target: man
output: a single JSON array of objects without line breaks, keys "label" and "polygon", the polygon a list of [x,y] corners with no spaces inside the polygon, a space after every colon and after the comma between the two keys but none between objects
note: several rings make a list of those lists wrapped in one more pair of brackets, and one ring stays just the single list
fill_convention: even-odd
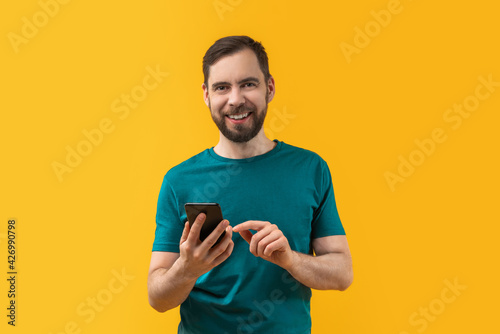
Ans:
[{"label": "man", "polygon": [[[157,225],[148,279],[149,300],[152,307],[161,313],[180,305],[181,319],[178,333],[311,333],[310,305],[311,289],[345,290],[352,283],[352,267],[349,247],[336,208],[330,172],[325,161],[313,152],[267,138],[262,128],[268,105],[275,95],[275,82],[269,71],[267,55],[261,44],[246,36],[229,36],[216,41],[205,54],[203,64],[205,79],[202,85],[205,101],[220,132],[220,138],[217,145],[200,153],[169,170],[163,181],[158,202]],[[190,228],[183,206],[186,202],[218,202],[222,208],[224,219],[203,243],[198,237],[206,215],[200,214]],[[218,244],[212,247],[225,230],[225,235]]]}]

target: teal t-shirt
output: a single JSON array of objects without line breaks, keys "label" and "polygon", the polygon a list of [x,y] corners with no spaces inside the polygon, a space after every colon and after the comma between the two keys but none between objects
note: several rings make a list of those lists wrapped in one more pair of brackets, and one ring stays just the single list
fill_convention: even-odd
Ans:
[{"label": "teal t-shirt", "polygon": [[[158,201],[155,237],[152,251],[179,252],[179,243],[184,224],[187,220],[183,204],[190,202],[215,202],[220,204],[224,218],[233,226],[249,220],[268,221],[278,226],[288,240],[292,250],[312,255],[312,239],[328,236],[345,234],[337,211],[330,172],[327,163],[316,153],[275,140],[277,144],[270,152],[247,159],[230,159],[217,155],[211,147],[169,170],[164,178]],[[233,233],[234,250],[226,261],[200,277],[188,297],[180,306],[181,320],[178,333],[202,334],[265,333],[307,334],[311,329],[310,304],[311,289],[295,280],[287,271],[276,265],[250,254],[248,243],[237,233]]]}]

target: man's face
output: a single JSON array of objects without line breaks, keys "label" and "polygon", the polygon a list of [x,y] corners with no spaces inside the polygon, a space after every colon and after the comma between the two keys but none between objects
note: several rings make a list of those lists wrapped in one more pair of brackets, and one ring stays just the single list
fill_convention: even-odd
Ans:
[{"label": "man's face", "polygon": [[210,67],[210,72],[207,86],[203,83],[204,97],[205,101],[211,112],[212,118],[223,135],[232,142],[246,142],[252,139],[261,131],[267,110],[267,105],[272,99],[274,95],[274,79],[270,78],[268,82],[265,82],[264,75],[261,70],[256,56],[252,50],[245,49],[232,55],[224,57]]}]

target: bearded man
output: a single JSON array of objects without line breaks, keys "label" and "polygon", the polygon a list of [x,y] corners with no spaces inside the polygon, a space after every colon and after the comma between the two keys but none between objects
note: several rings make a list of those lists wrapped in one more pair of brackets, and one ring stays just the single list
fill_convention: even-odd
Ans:
[{"label": "bearded man", "polygon": [[[275,82],[269,71],[268,58],[263,46],[247,36],[229,36],[218,40],[207,51],[203,60],[203,97],[220,132],[219,142],[214,146],[171,168],[164,177],[158,200],[155,237],[148,279],[149,304],[157,311],[164,312],[180,305],[181,320],[177,333],[268,333],[305,334],[311,331],[310,301],[311,289],[346,290],[352,282],[352,261],[344,229],[337,211],[330,171],[326,162],[314,152],[265,137],[263,126],[268,106],[275,94]],[[199,237],[206,215],[201,212],[192,225],[187,222],[184,204],[190,202],[216,202],[221,206],[224,218],[207,238],[201,241]]]}]

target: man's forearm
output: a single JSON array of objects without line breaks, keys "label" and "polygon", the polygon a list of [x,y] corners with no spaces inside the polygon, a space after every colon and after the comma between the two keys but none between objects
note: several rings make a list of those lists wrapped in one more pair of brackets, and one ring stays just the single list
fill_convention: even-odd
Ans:
[{"label": "man's forearm", "polygon": [[170,269],[160,268],[156,269],[150,276],[148,283],[149,302],[154,309],[160,312],[164,312],[180,305],[188,296],[195,284],[197,278],[186,278],[181,268],[179,260],[177,260]]},{"label": "man's forearm", "polygon": [[303,284],[311,288],[321,290],[344,290],[348,288],[352,282],[353,277],[351,260],[350,255],[342,253],[330,253],[317,256],[313,256],[293,251],[294,259],[289,268],[286,268],[293,277]]}]

